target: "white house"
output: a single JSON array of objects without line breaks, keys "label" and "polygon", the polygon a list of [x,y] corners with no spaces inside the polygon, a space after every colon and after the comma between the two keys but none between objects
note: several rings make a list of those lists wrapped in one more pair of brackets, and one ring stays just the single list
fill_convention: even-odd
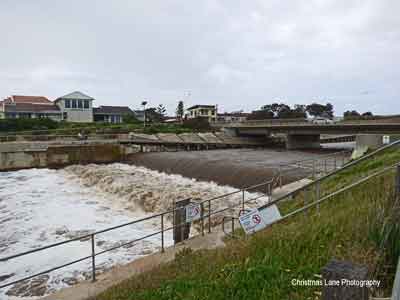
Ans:
[{"label": "white house", "polygon": [[78,91],[76,91],[61,97],[57,98],[54,102],[58,106],[62,113],[63,119],[70,122],[93,122],[93,103],[94,99],[93,98]]},{"label": "white house", "polygon": [[216,121],[217,117],[217,106],[215,105],[194,105],[194,106],[187,108],[187,112],[186,117],[189,119],[197,118],[198,117],[207,118],[209,122],[211,122]]}]

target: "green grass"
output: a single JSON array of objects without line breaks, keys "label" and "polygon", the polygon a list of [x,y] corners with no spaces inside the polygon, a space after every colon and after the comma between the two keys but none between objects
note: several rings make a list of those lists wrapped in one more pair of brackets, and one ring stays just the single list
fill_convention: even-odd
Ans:
[{"label": "green grass", "polygon": [[[391,172],[362,184],[321,204],[319,215],[315,209],[311,209],[307,215],[300,214],[247,238],[228,240],[225,248],[193,252],[188,249],[179,255],[173,262],[160,266],[154,270],[136,276],[108,290],[94,299],[100,300],[135,299],[280,299],[318,299],[321,291],[319,287],[296,287],[291,284],[292,279],[316,279],[321,272],[321,268],[332,258],[347,260],[368,266],[373,279],[382,279],[385,287],[378,293],[388,295],[400,249],[399,209],[393,209],[395,199],[393,195],[394,187],[394,173]],[[372,161],[367,161],[335,177],[331,177],[326,183],[329,188],[355,179],[360,171],[368,173],[375,169],[396,161],[399,156],[399,150],[391,150]],[[290,204],[298,205],[304,201],[303,195],[299,194]]]}]

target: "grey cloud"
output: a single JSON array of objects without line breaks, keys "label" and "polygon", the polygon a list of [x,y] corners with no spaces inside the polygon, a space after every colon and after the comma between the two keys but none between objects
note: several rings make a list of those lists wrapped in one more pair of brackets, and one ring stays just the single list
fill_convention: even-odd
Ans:
[{"label": "grey cloud", "polygon": [[[43,94],[53,98],[74,90],[81,90],[95,97],[99,104],[123,104],[139,107],[140,99],[147,98],[151,104],[166,103],[170,113],[174,112],[177,101],[184,98],[185,91],[191,90],[187,105],[197,103],[218,103],[222,110],[252,110],[277,99],[293,104],[320,100],[333,102],[338,114],[350,108],[362,111],[372,110],[377,113],[392,113],[399,96],[400,76],[398,54],[400,50],[400,21],[397,14],[400,9],[400,3],[394,0],[336,1],[331,0],[295,1],[219,1],[215,0],[193,1],[122,1],[52,1],[48,0],[18,1],[3,0],[0,4],[0,95],[17,94]],[[359,91],[375,91],[366,95]]]}]

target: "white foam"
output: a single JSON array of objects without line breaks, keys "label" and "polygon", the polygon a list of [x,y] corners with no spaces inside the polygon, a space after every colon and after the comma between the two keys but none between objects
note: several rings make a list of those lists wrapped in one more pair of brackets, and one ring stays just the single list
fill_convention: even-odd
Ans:
[{"label": "white foam", "polygon": [[[34,169],[14,172],[0,173],[0,258],[65,240],[84,231],[94,231],[118,225],[172,208],[173,201],[186,198],[205,199],[234,191],[233,187],[221,186],[211,182],[201,182],[178,175],[169,175],[144,168],[122,164],[104,165],[72,166],[62,170]],[[6,262],[0,263],[0,275],[16,274],[0,284],[4,284],[35,273],[90,255],[90,241],[78,241],[69,244]],[[154,220],[141,224],[136,224],[96,236],[96,251],[99,252],[117,244],[132,240],[153,232],[160,230],[159,220]],[[158,251],[161,237],[157,235],[131,248],[121,248],[96,257],[96,265],[105,269],[118,264],[124,264],[141,256],[150,251]],[[90,260],[50,273],[49,290],[56,290],[66,286],[61,279],[73,277],[81,280],[90,273],[91,262]],[[242,194],[237,194],[219,202],[213,203],[213,209],[227,206],[226,202],[239,204]],[[166,246],[173,244],[171,231],[165,235]],[[3,288],[0,292],[0,299],[10,299],[4,293],[8,290]],[[170,219],[166,220],[168,227]]]}]

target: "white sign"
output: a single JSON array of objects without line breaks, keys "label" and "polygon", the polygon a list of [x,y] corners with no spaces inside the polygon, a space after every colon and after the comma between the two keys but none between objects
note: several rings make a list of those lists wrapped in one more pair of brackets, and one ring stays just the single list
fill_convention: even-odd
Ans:
[{"label": "white sign", "polygon": [[383,143],[384,144],[390,144],[390,136],[385,135],[382,137]]},{"label": "white sign", "polygon": [[263,219],[267,226],[272,223],[273,223],[278,220],[281,219],[281,215],[277,206],[276,205],[272,205],[260,210],[260,213]]},{"label": "white sign", "polygon": [[190,203],[190,204],[186,206],[186,222],[190,223],[191,222],[198,220],[201,218],[201,205],[198,203]]},{"label": "white sign", "polygon": [[251,234],[263,229],[267,226],[263,219],[258,209],[254,209],[239,217],[239,221],[246,234]]}]

